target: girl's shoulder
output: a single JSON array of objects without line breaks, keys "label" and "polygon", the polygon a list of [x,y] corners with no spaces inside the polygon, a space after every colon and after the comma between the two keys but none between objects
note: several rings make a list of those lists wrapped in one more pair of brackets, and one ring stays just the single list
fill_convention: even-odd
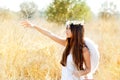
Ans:
[{"label": "girl's shoulder", "polygon": [[87,46],[83,46],[83,53],[88,52],[89,52],[89,50]]}]

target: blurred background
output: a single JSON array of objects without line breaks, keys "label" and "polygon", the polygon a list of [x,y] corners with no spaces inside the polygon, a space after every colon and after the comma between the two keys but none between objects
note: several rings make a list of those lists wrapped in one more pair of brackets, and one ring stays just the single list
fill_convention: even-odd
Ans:
[{"label": "blurred background", "polygon": [[120,35],[120,1],[118,0],[99,0],[101,1],[95,0],[43,0],[9,0],[0,0],[0,70],[0,80],[60,80],[61,78],[61,67],[60,62],[62,54],[64,47],[56,43],[47,37],[43,35],[34,29],[29,28],[25,28],[20,25],[21,21],[28,20],[37,25],[44,28],[53,33],[63,38],[65,38],[65,22],[69,20],[84,20],[85,22],[85,37],[87,37],[93,40],[98,46],[98,47],[100,54],[100,61],[99,66],[95,74],[94,75],[95,80],[120,80]]}]

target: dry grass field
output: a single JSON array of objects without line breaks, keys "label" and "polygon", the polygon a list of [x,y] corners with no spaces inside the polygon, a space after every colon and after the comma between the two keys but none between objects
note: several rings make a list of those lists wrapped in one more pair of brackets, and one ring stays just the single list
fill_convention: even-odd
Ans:
[{"label": "dry grass field", "polygon": [[[61,67],[60,63],[62,52],[64,49],[64,47],[56,43],[48,38],[37,31],[33,29],[29,28],[25,28],[19,24],[21,21],[15,19],[11,19],[7,20],[8,19],[4,20],[0,20],[0,80],[60,80],[61,74]],[[120,24],[118,20],[111,20],[107,21],[99,20],[94,20],[85,24],[85,36],[88,37],[94,41],[98,46],[100,53],[100,63],[97,71],[94,75],[95,80],[120,80]],[[59,36],[65,38],[65,27],[64,25],[60,26],[54,23],[50,23],[44,20],[36,19],[38,20],[31,21],[36,24],[37,24],[42,27]]]}]

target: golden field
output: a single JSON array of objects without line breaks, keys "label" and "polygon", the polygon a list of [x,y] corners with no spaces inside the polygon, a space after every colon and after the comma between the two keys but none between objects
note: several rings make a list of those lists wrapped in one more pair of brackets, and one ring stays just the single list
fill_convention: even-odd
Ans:
[{"label": "golden field", "polygon": [[[43,35],[37,31],[31,28],[25,28],[19,23],[23,20],[19,20],[12,18],[14,19],[10,19],[0,20],[0,80],[60,80],[61,74],[61,67],[60,62],[62,54],[62,52],[64,49],[64,47],[56,43],[47,37]],[[88,37],[94,41],[98,46],[100,53],[100,63],[98,69],[94,75],[95,80],[120,80],[120,35],[120,24],[118,20],[111,20],[107,21],[99,20],[94,20],[85,24],[85,36]],[[42,19],[34,19],[36,20],[32,20],[32,22],[40,26],[61,37],[65,38],[65,25],[60,26],[54,23],[50,23]]]}]

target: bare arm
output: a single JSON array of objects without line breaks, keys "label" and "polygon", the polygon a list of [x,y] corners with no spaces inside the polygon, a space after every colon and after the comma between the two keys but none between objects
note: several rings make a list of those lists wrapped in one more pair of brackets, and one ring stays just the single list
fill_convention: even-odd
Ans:
[{"label": "bare arm", "polygon": [[91,65],[90,58],[90,54],[89,50],[85,47],[83,49],[83,54],[85,66],[85,70],[81,70],[80,72],[80,76],[82,76],[88,74],[91,70]]},{"label": "bare arm", "polygon": [[21,25],[28,27],[32,27],[41,33],[50,38],[56,42],[64,46],[65,46],[66,42],[66,40],[60,38],[48,31],[39,27],[35,25],[34,24],[34,28],[31,23],[27,21],[25,21],[21,23],[23,24]]},{"label": "bare arm", "polygon": [[85,66],[85,70],[75,71],[73,73],[76,77],[80,77],[81,76],[86,75],[90,72],[91,68],[90,55],[89,51],[85,46],[83,49],[83,54]]},{"label": "bare arm", "polygon": [[58,37],[50,32],[47,31],[47,30],[40,28],[36,26],[34,28],[38,31],[45,35],[46,36],[47,36],[56,42],[64,46],[65,46],[66,40],[64,40]]}]

